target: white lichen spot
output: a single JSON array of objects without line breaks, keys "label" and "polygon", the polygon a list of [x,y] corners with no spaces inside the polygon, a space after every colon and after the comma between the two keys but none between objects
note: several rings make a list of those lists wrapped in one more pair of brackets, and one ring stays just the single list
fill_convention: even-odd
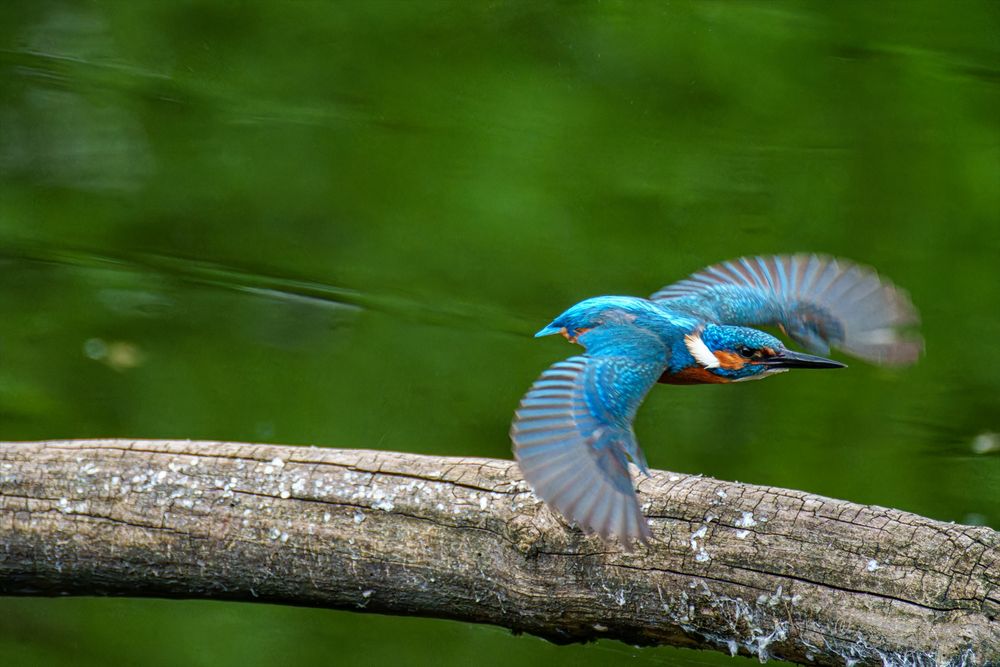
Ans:
[{"label": "white lichen spot", "polygon": [[391,498],[385,498],[376,502],[372,504],[373,509],[382,510],[388,512],[392,511],[394,508],[394,504]]},{"label": "white lichen spot", "polygon": [[873,572],[879,569],[880,565],[877,560],[872,559],[867,562],[866,569],[869,572]]},{"label": "white lichen spot", "polygon": [[479,500],[479,504],[480,510],[486,510],[486,509],[488,505],[488,501],[486,497],[482,496]]},{"label": "white lichen spot", "polygon": [[331,519],[331,515],[328,511],[323,514],[323,521],[328,523]]},{"label": "white lichen spot", "polygon": [[279,490],[279,495],[281,499],[288,499],[291,495],[288,489],[284,488],[285,487],[280,487]]},{"label": "white lichen spot", "polygon": [[276,468],[280,469],[285,466],[285,461],[280,457],[276,457],[269,463]]},{"label": "white lichen spot", "polygon": [[353,520],[355,524],[360,524],[365,520],[365,516],[362,512],[358,511],[353,515]]},{"label": "white lichen spot", "polygon": [[369,589],[367,590],[362,591],[362,597],[368,599],[366,598],[370,598],[374,593],[374,590]]},{"label": "white lichen spot", "polygon": [[708,528],[706,525],[703,525],[691,535],[690,540],[690,545],[692,550],[697,551],[699,547],[697,540],[701,539],[707,534]]},{"label": "white lichen spot", "polygon": [[600,632],[606,632],[608,629],[608,627],[602,624],[596,623],[592,626],[595,631]]},{"label": "white lichen spot", "polygon": [[758,525],[758,522],[755,520],[752,512],[742,512],[742,517],[733,524],[737,527],[742,528],[750,528]]},{"label": "white lichen spot", "polygon": [[721,499],[725,499],[727,496],[726,490],[720,489],[716,491],[716,495]]},{"label": "white lichen spot", "polygon": [[670,475],[668,479],[672,482],[675,482],[680,480],[680,476],[676,475]]},{"label": "white lichen spot", "polygon": [[162,481],[166,478],[167,472],[168,471],[163,470],[161,470],[156,474],[155,479],[157,483],[164,482]]},{"label": "white lichen spot", "polygon": [[305,485],[305,478],[298,478],[292,485],[292,491],[296,493],[300,493],[304,491]]},{"label": "white lichen spot", "polygon": [[736,531],[736,537],[741,540],[746,538],[749,535],[750,531],[748,530],[743,529]]},{"label": "white lichen spot", "polygon": [[711,557],[705,549],[701,548],[697,553],[695,557],[695,562],[703,563],[709,561]]},{"label": "white lichen spot", "polygon": [[280,541],[283,543],[287,542],[289,538],[289,536],[287,532],[282,532],[280,537]]},{"label": "white lichen spot", "polygon": [[278,540],[281,536],[281,531],[276,528],[271,528],[268,533],[268,537],[272,540]]},{"label": "white lichen spot", "polygon": [[738,653],[738,649],[739,647],[737,642],[733,639],[729,639],[727,642],[727,647],[729,651],[731,656],[735,657]]}]

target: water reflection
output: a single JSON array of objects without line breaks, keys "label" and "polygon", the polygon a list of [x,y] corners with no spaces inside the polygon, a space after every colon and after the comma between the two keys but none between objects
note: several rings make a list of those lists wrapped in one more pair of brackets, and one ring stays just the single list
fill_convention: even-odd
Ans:
[{"label": "water reflection", "polygon": [[[281,307],[301,314],[287,318],[292,321],[305,317],[313,309],[350,312],[360,309],[377,311],[399,318],[404,322],[481,329],[521,336],[533,327],[522,318],[485,305],[451,302],[444,296],[429,303],[400,295],[378,294],[308,280],[283,277],[196,259],[146,253],[124,252],[114,255],[100,254],[86,250],[35,245],[23,246],[9,244],[0,250],[0,259],[16,262],[49,263],[92,270],[118,272],[125,274],[113,279],[103,273],[94,279],[95,286],[124,282],[135,286],[131,288],[105,287],[97,289],[97,297],[106,308],[119,314],[154,316],[165,312],[176,304],[168,292],[172,286],[163,280],[175,281],[239,292],[282,304]],[[159,292],[152,286],[159,283]]]}]

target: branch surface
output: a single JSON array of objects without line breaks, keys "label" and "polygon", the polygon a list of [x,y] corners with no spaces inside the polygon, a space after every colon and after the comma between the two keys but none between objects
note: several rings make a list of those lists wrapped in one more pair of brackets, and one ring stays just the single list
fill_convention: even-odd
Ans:
[{"label": "branch surface", "polygon": [[669,645],[706,648],[814,665],[988,665],[1000,660],[1000,534],[988,528],[943,523],[901,511],[834,500],[801,492],[657,471],[639,483],[639,492],[655,538],[632,553],[569,528],[530,493],[513,461],[436,457],[392,452],[191,441],[81,440],[0,444],[0,595],[123,595],[256,601],[447,618],[498,625],[563,643],[612,638],[638,645]]}]

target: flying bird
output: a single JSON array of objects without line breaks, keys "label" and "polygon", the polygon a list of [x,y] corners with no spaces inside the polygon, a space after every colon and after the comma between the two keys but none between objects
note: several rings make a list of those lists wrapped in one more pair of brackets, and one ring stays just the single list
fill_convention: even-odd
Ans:
[{"label": "flying bird", "polygon": [[[771,376],[793,369],[840,368],[842,363],[816,355],[827,354],[832,346],[875,364],[903,365],[915,362],[923,346],[920,338],[901,329],[917,323],[919,318],[907,294],[870,269],[849,261],[818,255],[783,255],[740,258],[708,267],[645,298],[622,296],[598,296],[576,303],[535,335],[560,334],[585,348],[584,353],[556,363],[542,373],[521,401],[509,430],[515,456],[524,476],[538,497],[572,523],[607,540],[613,536],[629,548],[637,538],[646,544],[651,534],[633,486],[629,461],[648,476],[648,467],[631,426],[638,408],[654,384],[732,383]],[[810,353],[789,350],[778,338],[751,326],[775,326]]]}]

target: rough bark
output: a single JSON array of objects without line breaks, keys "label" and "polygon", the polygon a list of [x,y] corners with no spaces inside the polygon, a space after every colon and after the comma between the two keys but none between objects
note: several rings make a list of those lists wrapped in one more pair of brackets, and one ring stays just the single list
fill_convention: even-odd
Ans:
[{"label": "rough bark", "polygon": [[988,528],[947,524],[896,510],[850,503],[800,492],[656,471],[638,485],[655,540],[631,553],[571,529],[534,499],[511,461],[420,456],[404,453],[208,442],[107,440],[0,444],[0,595],[120,595],[247,600],[438,617],[493,624],[567,643],[610,637],[638,645],[663,644],[714,649],[812,664],[986,665],[1000,657],[1000,534]]}]

